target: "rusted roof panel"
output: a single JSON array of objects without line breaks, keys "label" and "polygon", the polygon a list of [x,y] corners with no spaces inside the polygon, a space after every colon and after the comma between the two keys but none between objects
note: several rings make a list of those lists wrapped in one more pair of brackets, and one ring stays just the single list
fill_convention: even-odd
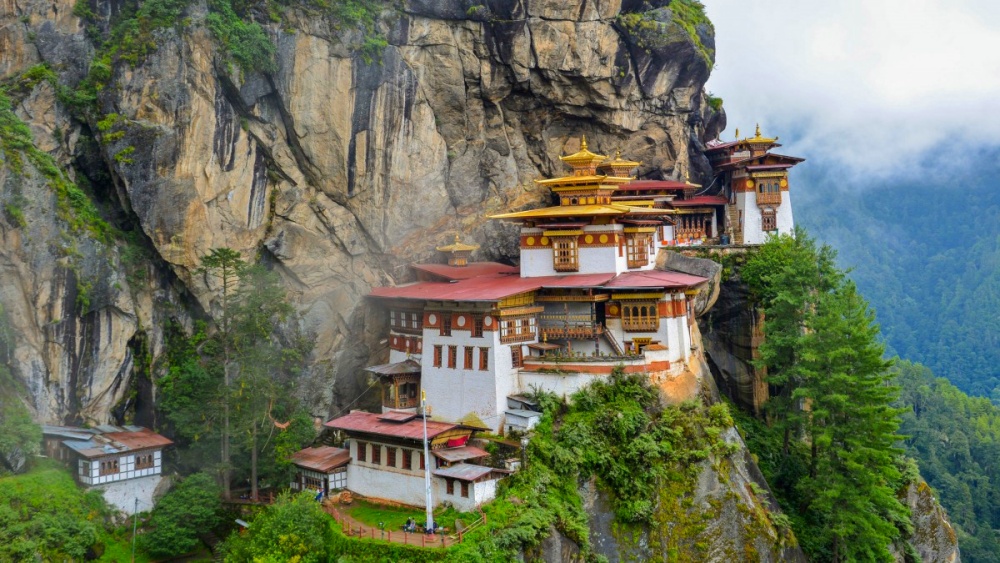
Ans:
[{"label": "rusted roof panel", "polygon": [[323,473],[327,473],[338,467],[345,465],[351,461],[350,452],[345,449],[327,446],[309,447],[294,453],[291,458],[292,463],[300,467]]},{"label": "rusted roof panel", "polygon": [[472,482],[496,470],[492,468],[466,463],[460,463],[446,468],[442,468],[432,472],[436,476]]},{"label": "rusted roof panel", "polygon": [[461,446],[463,447],[438,449],[431,452],[433,455],[447,462],[452,463],[469,459],[475,459],[489,456],[488,452],[480,448],[472,446]]},{"label": "rusted roof panel", "polygon": [[172,441],[159,434],[145,428],[136,432],[110,432],[103,435],[109,439],[124,445],[127,450],[134,450],[150,448],[164,447],[173,443]]}]

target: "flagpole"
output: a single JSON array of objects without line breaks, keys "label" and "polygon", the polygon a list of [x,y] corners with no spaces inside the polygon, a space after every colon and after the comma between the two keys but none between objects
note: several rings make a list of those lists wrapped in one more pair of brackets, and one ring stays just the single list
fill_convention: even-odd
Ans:
[{"label": "flagpole", "polygon": [[433,520],[431,481],[429,449],[427,431],[426,391],[421,390],[421,409],[423,417],[424,458],[425,472],[426,502],[426,529],[433,529],[434,525]]}]

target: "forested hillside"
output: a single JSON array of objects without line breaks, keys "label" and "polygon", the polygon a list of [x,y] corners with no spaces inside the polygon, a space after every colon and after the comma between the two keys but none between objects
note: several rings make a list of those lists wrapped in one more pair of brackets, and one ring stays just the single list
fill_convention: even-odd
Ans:
[{"label": "forested hillside", "polygon": [[918,460],[921,474],[933,488],[957,528],[964,562],[1000,562],[1000,546],[996,531],[1000,526],[1000,409],[981,398],[971,398],[923,366],[901,361],[896,365],[897,381],[901,388],[900,402],[907,410],[902,417],[901,433],[907,436],[905,441],[907,453]]},{"label": "forested hillside", "polygon": [[1000,190],[995,186],[998,168],[994,155],[982,155],[966,173],[938,174],[924,181],[840,189],[823,180],[804,179],[803,197],[796,200],[796,217],[814,236],[838,250],[838,264],[852,269],[851,277],[876,310],[890,353],[928,366],[936,375],[945,377],[968,394],[989,397],[996,404],[1000,404],[1000,213]]}]

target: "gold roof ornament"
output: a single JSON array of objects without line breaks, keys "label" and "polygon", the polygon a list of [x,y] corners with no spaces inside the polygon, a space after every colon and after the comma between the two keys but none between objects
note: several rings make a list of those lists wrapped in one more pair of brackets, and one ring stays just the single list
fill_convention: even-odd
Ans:
[{"label": "gold roof ornament", "polygon": [[738,141],[739,139],[739,130],[738,126],[735,130],[735,137]]},{"label": "gold roof ornament", "polygon": [[779,138],[777,136],[773,138],[767,138],[762,136],[759,124],[760,123],[756,124],[755,136],[751,138],[744,139],[744,141],[754,144],[768,144],[776,142]]},{"label": "gold roof ornament", "polygon": [[632,170],[641,165],[641,162],[626,160],[621,158],[621,150],[616,150],[615,158],[607,160],[601,163],[597,168],[604,170],[610,169],[612,176],[620,178],[631,178],[630,174]]},{"label": "gold roof ornament", "polygon": [[585,134],[581,139],[581,147],[578,152],[565,156],[559,156],[560,160],[575,168],[595,168],[600,162],[609,158],[605,155],[599,155],[588,150]]},{"label": "gold roof ornament", "polygon": [[448,245],[436,247],[436,251],[453,253],[458,252],[473,252],[481,247],[478,245],[472,245],[461,243],[458,234],[455,234],[453,243]]}]

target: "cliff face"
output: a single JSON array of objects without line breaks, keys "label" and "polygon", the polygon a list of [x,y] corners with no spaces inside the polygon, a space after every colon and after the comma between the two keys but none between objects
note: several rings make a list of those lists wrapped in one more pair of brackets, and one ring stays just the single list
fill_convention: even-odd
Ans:
[{"label": "cliff face", "polygon": [[[311,409],[318,415],[342,407],[363,389],[357,369],[380,355],[380,321],[361,299],[372,286],[405,281],[409,261],[432,258],[432,246],[454,230],[482,244],[481,259],[504,259],[517,253],[509,228],[482,219],[485,213],[540,204],[545,197],[531,180],[562,169],[555,156],[575,149],[582,133],[596,149],[621,152],[645,163],[639,173],[649,177],[698,177],[708,167],[699,149],[724,125],[724,116],[710,109],[703,92],[713,45],[711,27],[699,24],[687,32],[666,4],[605,1],[570,4],[544,1],[486,2],[412,0],[384,11],[378,25],[389,43],[373,61],[351,49],[360,32],[343,29],[333,18],[291,11],[265,29],[276,47],[277,70],[267,73],[244,71],[229,63],[205,26],[205,3],[191,2],[180,25],[152,30],[153,49],[135,61],[114,60],[94,113],[71,112],[60,93],[78,87],[99,48],[94,39],[123,13],[124,4],[102,0],[90,2],[91,20],[75,17],[73,1],[0,3],[0,76],[20,88],[9,90],[16,116],[30,127],[36,149],[51,155],[80,184],[89,179],[90,195],[117,227],[134,228],[132,242],[99,241],[86,229],[73,229],[51,182],[30,163],[16,172],[5,155],[0,198],[10,211],[0,219],[1,302],[18,333],[14,367],[42,421],[108,421],[112,407],[128,395],[137,353],[148,367],[163,353],[164,322],[212,314],[217,287],[195,272],[201,256],[223,245],[267,261],[282,275],[317,342],[307,385]],[[51,80],[25,80],[42,63],[55,73]]]}]

